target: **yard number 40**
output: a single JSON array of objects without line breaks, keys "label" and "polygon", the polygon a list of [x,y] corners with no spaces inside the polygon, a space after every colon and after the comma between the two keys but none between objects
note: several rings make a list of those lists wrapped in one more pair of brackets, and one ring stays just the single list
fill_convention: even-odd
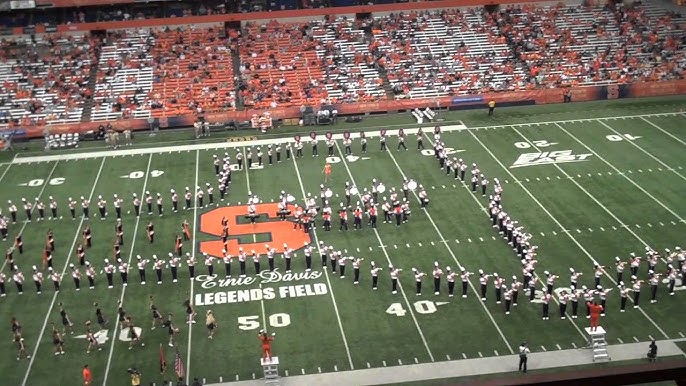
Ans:
[{"label": "yard number 40", "polygon": [[[435,303],[433,301],[425,300],[421,300],[412,304],[416,312],[420,314],[428,314],[435,313],[437,310]],[[404,316],[407,312],[401,304],[396,302],[391,304],[387,309],[385,313],[398,316]]]}]

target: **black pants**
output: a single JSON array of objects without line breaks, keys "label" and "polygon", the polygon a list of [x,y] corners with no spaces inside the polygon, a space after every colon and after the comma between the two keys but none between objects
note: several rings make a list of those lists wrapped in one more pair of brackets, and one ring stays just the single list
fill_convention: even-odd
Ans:
[{"label": "black pants", "polygon": [[157,279],[158,282],[162,282],[162,270],[160,269],[156,269],[156,273]]},{"label": "black pants", "polygon": [[255,273],[258,274],[261,272],[260,267],[260,263],[258,262],[254,262]]},{"label": "black pants", "polygon": [[[95,284],[94,277],[91,276],[87,276],[87,278],[89,282],[89,288],[91,289],[95,288]],[[57,283],[57,287],[56,290],[59,290],[59,283]]]},{"label": "black pants", "polygon": [[322,267],[326,267],[327,265],[327,255],[324,253],[321,254]]},{"label": "black pants", "polygon": [[195,267],[194,265],[190,265],[189,267],[188,265],[189,274],[190,278],[194,278],[195,276]]},{"label": "black pants", "polygon": [[620,306],[620,310],[625,310],[626,305],[627,301],[627,297],[621,297]]},{"label": "black pants", "polygon": [[421,294],[422,283],[421,281],[417,281],[416,284],[416,294],[419,295]]},{"label": "black pants", "polygon": [[272,272],[274,271],[274,258],[269,258],[268,261],[269,271]]},{"label": "black pants", "polygon": [[375,289],[377,288],[378,282],[378,276],[372,276],[372,288]]},{"label": "black pants", "polygon": [[112,288],[113,286],[113,274],[111,273],[107,273],[106,276],[108,283],[108,287]]},{"label": "black pants", "polygon": [[392,279],[392,291],[393,293],[397,292],[397,288],[398,280],[396,279]]},{"label": "black pants", "polygon": [[572,316],[575,317],[577,316],[578,312],[578,301],[576,302],[572,302]]},{"label": "black pants", "polygon": [[170,267],[172,278],[172,280],[176,281],[177,279],[177,267]]},{"label": "black pants", "polygon": [[527,372],[527,355],[523,354],[520,354],[519,365],[519,371]]},{"label": "black pants", "polygon": [[[135,213],[137,217],[140,216],[140,207],[139,205],[135,205],[134,207]],[[73,211],[72,214],[73,216]]]},{"label": "black pants", "polygon": [[434,291],[437,295],[440,291],[440,278],[434,278]]},{"label": "black pants", "polygon": [[359,282],[360,269],[359,268],[355,268],[354,271],[354,277],[353,281],[355,285],[356,284]]},{"label": "black pants", "polygon": [[468,282],[467,281],[463,281],[462,284],[462,296],[465,297],[467,296],[468,284]]},{"label": "black pants", "polygon": [[[306,266],[306,270],[311,270],[312,259],[311,255],[306,255],[305,258]],[[286,259],[286,270],[289,271],[291,270],[291,259],[289,258],[290,259]]]},{"label": "black pants", "polygon": [[225,263],[225,275],[228,277],[232,276],[231,275],[231,263]]},{"label": "black pants", "polygon": [[239,261],[240,270],[240,274],[241,276],[245,276],[246,272],[246,262],[244,261]]},{"label": "black pants", "polygon": [[140,281],[141,283],[145,283],[146,279],[146,271],[144,270],[139,269],[139,273]]}]

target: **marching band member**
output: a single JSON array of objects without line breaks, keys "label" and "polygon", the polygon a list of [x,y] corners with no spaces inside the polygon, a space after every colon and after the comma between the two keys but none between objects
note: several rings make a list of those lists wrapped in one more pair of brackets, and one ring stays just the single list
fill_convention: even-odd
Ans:
[{"label": "marching band member", "polygon": [[547,288],[543,288],[542,291],[543,292],[541,300],[542,300],[542,319],[545,320],[549,320],[549,304],[552,297],[552,296],[547,290]]},{"label": "marching band member", "polygon": [[361,258],[357,257],[353,261],[352,265],[354,273],[353,285],[354,284],[355,285],[359,284],[359,280],[361,263],[364,259],[365,258]]},{"label": "marching band member", "polygon": [[147,213],[148,215],[152,215],[153,214],[153,210],[152,206],[153,202],[153,198],[150,192],[146,190],[145,195],[145,200],[147,209]]},{"label": "marching band member", "polygon": [[32,277],[36,288],[37,294],[40,295],[42,291],[41,290],[43,279],[43,275],[42,273],[38,271],[36,266],[32,266],[33,272]]},{"label": "marching band member", "polygon": [[163,216],[163,199],[162,195],[158,192],[157,194],[156,192],[156,203],[158,211],[158,216],[161,217]]},{"label": "marching band member", "polygon": [[33,205],[24,198],[22,198],[23,207],[25,211],[26,216],[26,220],[25,221],[30,223],[32,219],[32,213]]},{"label": "marching band member", "polygon": [[208,196],[208,204],[209,206],[213,206],[214,204],[214,200],[213,187],[209,184],[211,183],[206,183],[206,192]]},{"label": "marching band member", "polygon": [[627,303],[628,294],[630,290],[630,289],[625,286],[624,282],[620,281],[618,286],[620,293],[619,291],[620,297],[620,312],[625,312],[626,303]]},{"label": "marching band member", "polygon": [[113,276],[115,269],[114,265],[110,263],[108,259],[104,259],[104,264],[105,264],[103,269],[106,275],[106,276],[108,283],[108,289],[114,288],[113,287]]},{"label": "marching band member", "polygon": [[486,297],[488,280],[491,276],[492,275],[486,274],[480,268],[479,273],[480,277],[479,278],[481,295],[481,299],[482,301],[486,301]]},{"label": "marching band member", "polygon": [[260,261],[261,255],[254,250],[251,250],[253,263],[254,263],[255,273],[257,275],[259,275],[261,271],[260,266]]},{"label": "marching band member", "polygon": [[86,276],[89,283],[89,289],[92,289],[91,290],[95,288],[95,283],[94,279],[96,275],[96,272],[93,266],[87,261],[85,263],[86,268],[85,269]]},{"label": "marching band member", "polygon": [[243,251],[243,248],[239,247],[239,254],[238,254],[240,273],[240,277],[246,277],[246,265],[247,255],[245,251]]},{"label": "marching band member", "polygon": [[195,266],[197,263],[197,259],[188,252],[184,255],[186,256],[186,260],[189,273],[189,276],[192,280],[195,276]]},{"label": "marching band member", "polygon": [[140,216],[140,209],[141,201],[139,197],[138,197],[136,193],[133,193],[132,197],[132,202],[134,207],[134,211],[137,218],[141,217]]},{"label": "marching band member", "polygon": [[203,208],[205,207],[204,202],[204,193],[200,186],[196,186],[196,196],[197,204],[198,208]]},{"label": "marching band member", "polygon": [[12,219],[12,224],[16,224],[17,220],[17,213],[18,209],[17,209],[16,205],[13,204],[11,200],[8,200],[8,212],[10,213],[11,221]]},{"label": "marching band member", "polygon": [[146,281],[146,266],[149,262],[149,260],[148,259],[144,259],[139,255],[137,255],[137,266],[139,274],[140,282],[141,285],[145,285]]},{"label": "marching band member", "polygon": [[594,263],[594,277],[595,283],[594,281],[595,287],[601,286],[600,285],[601,278],[605,272],[604,270],[606,266],[602,266],[596,263]]},{"label": "marching band member", "polygon": [[435,262],[434,263],[434,269],[432,273],[433,274],[434,282],[434,293],[437,297],[440,293],[440,281],[442,274],[443,276],[443,271],[441,270],[437,261]]},{"label": "marching band member", "polygon": [[35,200],[35,209],[38,210],[39,214],[38,221],[46,220],[45,219],[45,204],[37,198]]},{"label": "marching band member", "polygon": [[518,298],[519,288],[523,287],[522,286],[522,283],[517,280],[517,276],[513,274],[512,278],[512,282],[510,286],[510,288],[512,292],[512,296],[513,306],[517,306],[518,304]]},{"label": "marching band member", "polygon": [[129,264],[126,262],[119,259],[118,262],[119,263],[118,268],[123,287],[128,285],[128,278]]},{"label": "marching band member", "polygon": [[23,294],[24,275],[23,274],[18,268],[16,265],[13,268],[13,272],[12,279],[14,282],[17,289],[17,291],[19,295]]},{"label": "marching band member", "polygon": [[233,257],[224,249],[222,252],[223,254],[223,260],[225,267],[225,274],[226,278],[231,277],[231,265]]},{"label": "marching band member", "polygon": [[116,219],[115,230],[115,235],[117,240],[117,244],[121,246],[125,245],[124,244],[124,237],[123,226],[121,218]]},{"label": "marching band member", "polygon": [[75,264],[70,264],[69,266],[71,269],[71,275],[73,279],[76,290],[77,291],[81,290],[80,289],[80,280],[82,275],[80,271],[73,265]]},{"label": "marching band member", "polygon": [[617,283],[622,282],[623,274],[626,264],[626,262],[622,261],[617,255],[615,258],[616,273]]},{"label": "marching band member", "polygon": [[578,282],[579,278],[584,274],[581,272],[577,272],[572,268],[570,268],[570,274],[571,272],[570,281],[570,286],[572,290],[576,290],[578,287]]},{"label": "marching band member", "polygon": [[[48,275],[53,284],[55,292],[59,292],[60,289],[61,275],[53,270],[52,268],[48,268]],[[0,295],[4,293],[4,287],[3,289],[2,287],[3,291],[0,291]]]},{"label": "marching band member", "polygon": [[510,314],[511,304],[512,306],[512,300],[514,292],[514,290],[510,289],[506,289],[503,295],[504,295],[505,305],[505,314],[508,315]]},{"label": "marching band member", "polygon": [[214,257],[209,255],[208,254],[204,252],[203,255],[205,264],[207,269],[207,273],[209,276],[213,276],[214,266]]},{"label": "marching band member", "polygon": [[175,245],[174,249],[176,253],[177,256],[182,256],[183,252],[183,242],[180,236],[181,235],[176,234],[175,239]]},{"label": "marching band member", "polygon": [[170,269],[172,277],[172,282],[175,283],[178,281],[178,267],[180,263],[180,259],[178,256],[174,256],[170,253],[168,264],[169,264]]},{"label": "marching band member", "polygon": [[86,248],[91,248],[92,246],[92,233],[90,228],[91,227],[87,225],[83,230],[82,233],[84,241]]},{"label": "marching band member", "polygon": [[415,268],[412,268],[412,271],[414,274],[415,279],[416,283],[416,296],[421,296],[422,281],[424,277],[426,274],[422,272]]},{"label": "marching band member", "polygon": [[602,307],[602,311],[600,315],[601,316],[605,316],[606,305],[607,297],[608,293],[613,289],[609,288],[604,289],[602,286],[598,285],[596,288],[596,292],[598,295],[600,300],[600,304]]},{"label": "marching band member", "polygon": [[376,266],[374,262],[372,260],[371,264],[371,268],[370,272],[372,279],[372,288],[373,290],[377,290],[378,286],[378,278],[379,272],[383,269],[381,268]]},{"label": "marching band member", "polygon": [[170,190],[171,195],[172,209],[173,212],[176,213],[178,212],[178,206],[179,196],[177,192],[173,189]]},{"label": "marching band member", "polygon": [[121,206],[123,202],[123,200],[116,194],[114,194],[113,197],[113,205],[115,209],[116,218],[119,219],[121,219]]},{"label": "marching band member", "polygon": [[339,266],[340,277],[341,279],[345,278],[345,269],[347,261],[347,260],[351,260],[354,258],[350,257],[350,258],[342,256],[339,251],[338,267]]},{"label": "marching band member", "polygon": [[154,230],[154,226],[151,220],[146,227],[147,234],[147,238],[148,238],[150,244],[154,243],[154,234],[155,234]]},{"label": "marching band member", "polygon": [[157,280],[157,285],[162,284],[162,269],[164,265],[164,260],[160,259],[155,255],[153,255],[153,265],[156,272]]},{"label": "marching band member", "polygon": [[184,200],[185,198],[185,210],[190,210],[191,208],[192,194],[190,191],[189,187],[185,187]]},{"label": "marching band member", "polygon": [[630,257],[629,261],[630,267],[630,271],[632,276],[636,276],[638,275],[638,271],[640,264],[641,258],[640,256],[636,256],[634,253],[630,253]]},{"label": "marching band member", "polygon": [[657,297],[657,292],[660,281],[661,274],[657,273],[656,274],[653,270],[648,272],[649,276],[649,283],[651,287],[651,297],[650,304],[657,303],[656,295]]},{"label": "marching band member", "polygon": [[462,284],[462,298],[467,298],[467,291],[469,282],[469,278],[472,274],[473,273],[467,271],[465,268],[460,268],[461,272],[460,276]]},{"label": "marching band member", "polygon": [[575,320],[578,316],[578,302],[580,298],[581,290],[579,289],[575,289],[570,292],[570,293],[568,297],[571,302],[572,308],[572,313],[571,318]]},{"label": "marching band member", "polygon": [[504,285],[506,289],[507,287],[504,278],[501,277],[496,273],[493,274],[494,280],[494,286],[495,290],[496,304],[501,304],[501,299],[502,289]]}]

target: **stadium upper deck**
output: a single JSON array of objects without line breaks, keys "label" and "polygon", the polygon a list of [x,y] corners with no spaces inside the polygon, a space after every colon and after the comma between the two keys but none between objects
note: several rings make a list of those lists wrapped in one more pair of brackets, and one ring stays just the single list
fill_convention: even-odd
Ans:
[{"label": "stadium upper deck", "polygon": [[26,125],[135,118],[167,117],[248,107],[262,109],[331,103],[353,103],[405,98],[416,99],[492,92],[681,79],[686,67],[684,17],[652,5],[633,4],[602,7],[511,5],[490,12],[474,9],[395,13],[378,17],[330,18],[303,23],[271,21],[266,24],[247,22],[239,29],[220,26],[189,26],[160,30],[129,30],[89,36],[46,34],[27,41],[3,41],[0,62],[0,118],[6,123],[12,121]]}]

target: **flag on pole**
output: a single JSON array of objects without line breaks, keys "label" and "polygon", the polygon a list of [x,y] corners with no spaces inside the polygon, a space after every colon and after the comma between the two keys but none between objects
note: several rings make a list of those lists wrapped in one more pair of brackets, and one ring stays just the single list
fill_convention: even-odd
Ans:
[{"label": "flag on pole", "polygon": [[160,361],[160,373],[163,374],[166,372],[167,362],[166,364],[165,352],[162,343],[160,343],[159,359]]},{"label": "flag on pole", "polygon": [[178,378],[184,378],[185,374],[185,371],[181,356],[178,350],[177,349],[176,353],[174,366],[175,372]]}]

